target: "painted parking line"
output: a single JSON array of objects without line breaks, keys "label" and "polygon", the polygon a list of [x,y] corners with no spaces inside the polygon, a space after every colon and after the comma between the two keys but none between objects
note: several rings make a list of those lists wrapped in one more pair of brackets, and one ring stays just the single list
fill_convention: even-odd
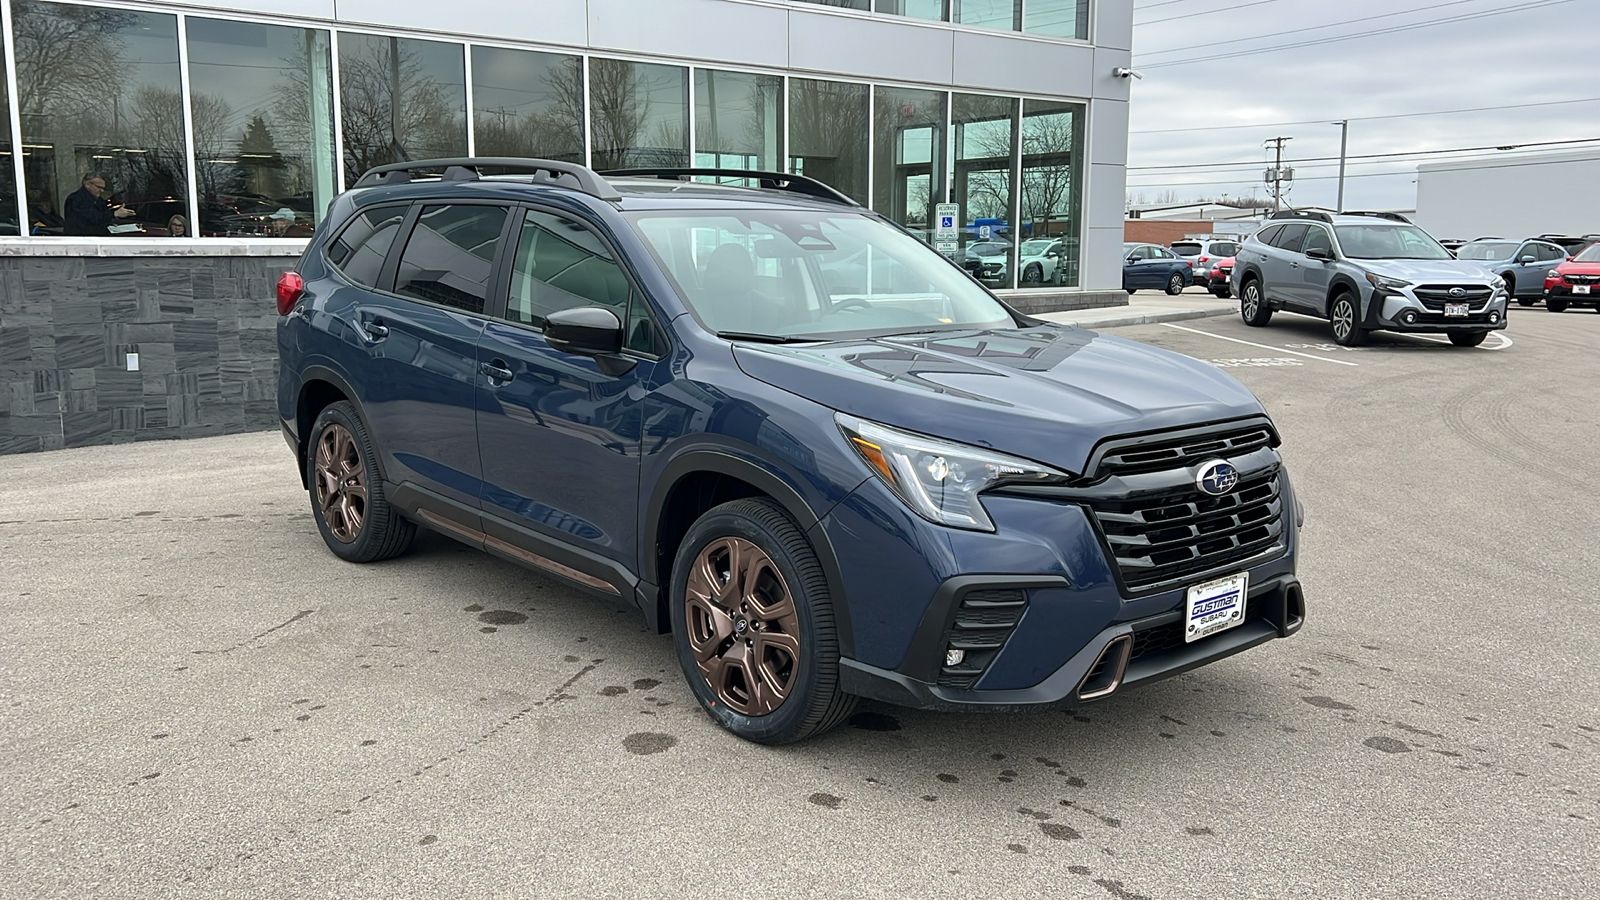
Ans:
[{"label": "painted parking line", "polygon": [[1268,350],[1277,353],[1289,353],[1300,357],[1349,366],[1359,366],[1355,362],[1300,352],[1216,334],[1170,323],[1161,323],[1166,327]]},{"label": "painted parking line", "polygon": [[[1497,331],[1489,333],[1489,338],[1498,340],[1499,344],[1495,346],[1487,346],[1487,341],[1479,349],[1496,351],[1505,349],[1513,345],[1512,339],[1502,332]],[[1449,344],[1449,338],[1444,336],[1421,334],[1387,333],[1387,336],[1420,339],[1434,343]]]}]

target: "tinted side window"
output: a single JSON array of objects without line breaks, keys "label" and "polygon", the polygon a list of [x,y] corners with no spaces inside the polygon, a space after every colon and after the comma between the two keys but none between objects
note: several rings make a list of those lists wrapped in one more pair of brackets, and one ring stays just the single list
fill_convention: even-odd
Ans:
[{"label": "tinted side window", "polygon": [[1542,244],[1537,246],[1540,252],[1539,259],[1544,261],[1555,260],[1565,260],[1567,256],[1566,251],[1558,246],[1546,244]]},{"label": "tinted side window", "polygon": [[1265,244],[1272,245],[1278,233],[1284,226],[1278,225],[1274,225],[1261,230],[1255,236],[1257,240]]},{"label": "tinted side window", "polygon": [[1332,243],[1327,231],[1319,227],[1308,227],[1307,233],[1300,251],[1307,254],[1312,248],[1320,248],[1332,255]]},{"label": "tinted side window", "polygon": [[375,287],[385,259],[406,213],[407,206],[403,204],[376,207],[357,214],[325,250],[326,258],[349,280],[366,287]]},{"label": "tinted side window", "polygon": [[1219,256],[1233,256],[1237,254],[1239,246],[1236,242],[1213,242],[1211,245],[1211,254]]},{"label": "tinted side window", "polygon": [[627,327],[625,347],[642,352],[654,352],[655,334],[646,305],[638,298],[608,246],[594,232],[572,219],[536,210],[524,211],[512,268],[506,316],[509,320],[542,327],[550,312],[581,307],[610,308]]},{"label": "tinted side window", "polygon": [[500,206],[452,204],[425,207],[404,249],[397,273],[395,291],[401,295],[477,313],[483,312],[500,235],[508,211]]},{"label": "tinted side window", "polygon": [[1284,225],[1272,242],[1273,246],[1290,251],[1298,251],[1308,227],[1304,224],[1298,223]]}]

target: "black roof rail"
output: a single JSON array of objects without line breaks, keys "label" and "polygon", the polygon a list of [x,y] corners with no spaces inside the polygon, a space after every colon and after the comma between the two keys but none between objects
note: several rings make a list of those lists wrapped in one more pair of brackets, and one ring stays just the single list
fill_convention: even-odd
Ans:
[{"label": "black roof rail", "polygon": [[590,168],[576,163],[533,158],[493,157],[423,159],[372,167],[356,181],[354,187],[407,183],[412,180],[411,172],[423,169],[443,169],[441,181],[471,181],[480,179],[479,167],[510,170],[518,174],[532,174],[535,180],[574,188],[604,201],[620,201],[621,197],[617,190]]},{"label": "black roof rail", "polygon": [[761,188],[792,192],[853,206],[860,206],[855,200],[819,180],[801,175],[777,172],[724,168],[683,167],[679,168],[635,168],[607,171],[602,174],[608,177],[646,177],[664,180],[681,180],[698,176],[711,177],[739,178],[757,181]]},{"label": "black roof rail", "polygon": [[1269,218],[1273,220],[1282,219],[1309,219],[1332,224],[1332,218],[1329,214],[1312,210],[1304,210],[1286,209],[1272,214]]},{"label": "black roof rail", "polygon": [[1340,215],[1372,217],[1384,219],[1408,224],[1412,224],[1408,218],[1398,213],[1393,212],[1375,211],[1345,211]]}]

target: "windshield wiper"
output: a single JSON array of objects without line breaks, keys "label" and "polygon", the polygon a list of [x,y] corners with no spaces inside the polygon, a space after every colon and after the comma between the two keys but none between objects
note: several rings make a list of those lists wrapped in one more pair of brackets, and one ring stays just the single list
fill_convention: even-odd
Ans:
[{"label": "windshield wiper", "polygon": [[777,344],[800,343],[810,343],[823,341],[823,338],[733,331],[717,331],[717,336],[725,339]]}]

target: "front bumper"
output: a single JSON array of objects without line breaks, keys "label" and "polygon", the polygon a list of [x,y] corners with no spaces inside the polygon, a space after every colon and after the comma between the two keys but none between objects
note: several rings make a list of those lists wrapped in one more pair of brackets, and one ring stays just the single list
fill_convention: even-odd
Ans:
[{"label": "front bumper", "polygon": [[1545,291],[1545,300],[1554,297],[1566,300],[1569,306],[1595,306],[1600,307],[1600,284],[1587,285],[1591,289],[1589,294],[1578,294],[1573,292],[1572,285],[1561,282],[1554,285]]},{"label": "front bumper", "polygon": [[1364,325],[1368,328],[1405,333],[1442,333],[1504,330],[1507,326],[1507,296],[1497,291],[1482,307],[1470,310],[1467,316],[1446,316],[1441,309],[1433,309],[1413,295],[1401,291],[1385,290],[1377,292],[1369,303]]}]

